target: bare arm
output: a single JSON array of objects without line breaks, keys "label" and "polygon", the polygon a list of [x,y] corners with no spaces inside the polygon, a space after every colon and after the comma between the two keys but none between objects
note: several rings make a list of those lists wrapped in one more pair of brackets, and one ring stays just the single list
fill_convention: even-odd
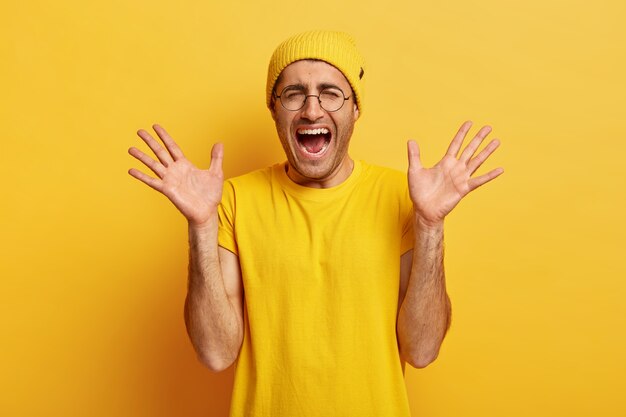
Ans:
[{"label": "bare arm", "polygon": [[227,368],[236,360],[243,340],[243,293],[240,268],[237,256],[225,249],[217,246],[217,212],[206,227],[189,226],[189,266],[188,289],[185,305],[185,320],[187,331],[200,360],[210,369],[217,372]]},{"label": "bare arm", "polygon": [[221,200],[223,184],[222,162],[223,150],[221,143],[213,146],[209,170],[200,170],[188,161],[178,146],[162,127],[155,125],[154,129],[165,146],[160,144],[142,129],[137,133],[156,155],[158,162],[136,148],[130,148],[129,153],[154,172],[157,179],[133,168],[129,174],[166,196],[188,220],[190,250],[188,292],[185,305],[185,321],[191,341],[201,361],[212,370],[219,371],[228,367],[237,357],[243,336],[243,293],[238,258],[230,252],[217,246],[218,222],[217,208]]},{"label": "bare arm", "polygon": [[[449,327],[451,319],[451,307],[449,298],[446,291],[443,258],[443,224],[439,227],[422,228],[416,233],[414,249],[401,256],[401,279],[404,289],[399,313],[397,330],[401,357],[416,368],[423,368],[436,359],[442,342]],[[414,256],[415,252],[420,256]]]},{"label": "bare arm", "polygon": [[401,357],[415,367],[422,368],[435,360],[451,321],[451,306],[446,290],[443,257],[443,229],[444,219],[465,195],[482,185],[494,179],[504,171],[500,167],[475,178],[470,177],[499,145],[498,140],[492,140],[481,152],[474,156],[478,148],[491,129],[488,125],[481,129],[458,157],[461,146],[471,126],[471,122],[465,122],[452,141],[444,158],[432,168],[426,169],[421,165],[418,145],[413,141],[408,142],[409,164],[408,178],[410,192],[414,207],[414,250],[408,252],[401,257],[401,289],[397,328],[399,346]]}]

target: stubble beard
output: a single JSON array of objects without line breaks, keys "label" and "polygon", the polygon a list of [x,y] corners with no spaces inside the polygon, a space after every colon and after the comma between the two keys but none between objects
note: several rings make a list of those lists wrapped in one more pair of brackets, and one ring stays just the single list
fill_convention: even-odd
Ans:
[{"label": "stubble beard", "polygon": [[[289,132],[283,131],[278,132],[284,151],[287,157],[288,164],[286,168],[288,173],[291,169],[296,172],[301,178],[313,181],[321,181],[329,179],[335,176],[341,169],[343,163],[350,163],[350,159],[348,156],[349,145],[353,130],[353,125],[347,130],[343,132],[341,141],[338,138],[340,133],[336,131],[331,140],[332,149],[330,149],[331,154],[326,156],[319,160],[300,161],[296,155],[298,151],[295,147],[299,146],[296,138],[291,138]],[[290,178],[294,179],[290,174]]]}]

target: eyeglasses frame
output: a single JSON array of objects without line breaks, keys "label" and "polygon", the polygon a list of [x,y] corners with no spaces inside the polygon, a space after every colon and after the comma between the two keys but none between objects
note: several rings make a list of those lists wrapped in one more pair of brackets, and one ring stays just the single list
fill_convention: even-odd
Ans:
[{"label": "eyeglasses frame", "polygon": [[[320,106],[323,110],[327,112],[332,113],[339,111],[344,106],[345,102],[351,98],[351,96],[346,97],[342,89],[338,87],[326,87],[321,90],[318,95],[310,94],[305,96],[302,105],[297,109],[293,110],[286,107],[283,103],[281,98],[287,88],[294,87],[293,85],[288,85],[281,90],[281,94],[279,95],[276,94],[275,89],[273,92],[275,99],[279,99],[281,105],[285,110],[290,111],[298,111],[305,107],[307,101],[309,97],[316,97]],[[344,99],[340,107],[335,110],[328,110],[323,107],[320,97],[323,91],[328,89],[335,89],[340,91]]]}]

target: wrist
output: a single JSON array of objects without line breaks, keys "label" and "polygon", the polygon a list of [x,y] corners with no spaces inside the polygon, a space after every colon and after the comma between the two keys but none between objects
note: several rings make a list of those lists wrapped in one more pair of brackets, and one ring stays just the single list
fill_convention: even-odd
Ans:
[{"label": "wrist", "polygon": [[215,228],[218,224],[218,214],[217,209],[211,210],[208,214],[206,218],[200,219],[187,219],[188,225],[189,230],[200,232],[211,229]]},{"label": "wrist", "polygon": [[431,219],[427,218],[416,212],[414,215],[415,224],[419,230],[428,231],[435,231],[443,229],[444,223],[444,218],[440,219]]}]

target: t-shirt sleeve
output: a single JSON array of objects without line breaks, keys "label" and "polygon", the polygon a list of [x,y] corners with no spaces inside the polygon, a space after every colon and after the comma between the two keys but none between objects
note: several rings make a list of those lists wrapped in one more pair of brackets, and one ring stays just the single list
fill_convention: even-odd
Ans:
[{"label": "t-shirt sleeve", "polygon": [[222,200],[218,208],[219,223],[218,230],[218,245],[238,255],[238,250],[235,231],[235,213],[236,205],[234,185],[230,181],[224,181]]},{"label": "t-shirt sleeve", "polygon": [[401,250],[401,255],[412,249],[414,245],[413,210],[413,204],[409,194],[408,187],[406,187],[403,197],[401,209],[401,219],[403,219],[402,229]]}]

